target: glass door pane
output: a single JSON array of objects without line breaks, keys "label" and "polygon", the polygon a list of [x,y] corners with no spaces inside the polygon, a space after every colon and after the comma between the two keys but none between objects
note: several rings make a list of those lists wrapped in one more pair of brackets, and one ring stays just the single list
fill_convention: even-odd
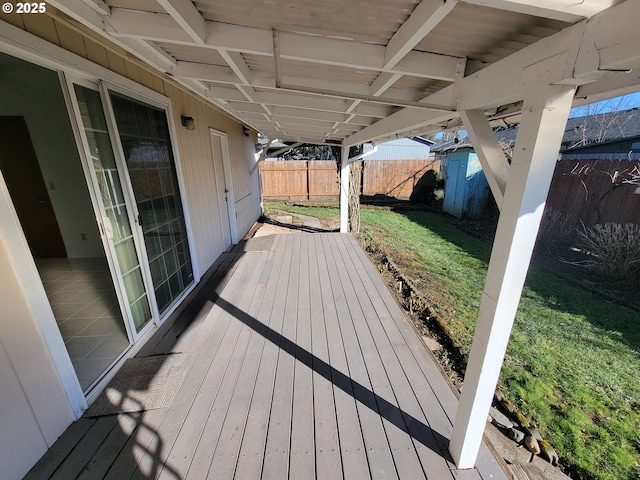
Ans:
[{"label": "glass door pane", "polygon": [[116,93],[110,91],[110,97],[124,155],[139,214],[139,222],[142,227],[155,295],[160,315],[169,307],[193,281],[193,275],[184,215],[176,171],[166,112],[162,109],[153,107]]},{"label": "glass door pane", "polygon": [[96,178],[106,219],[103,223],[107,230],[106,234],[114,251],[127,300],[136,333],[152,318],[147,292],[144,285],[142,273],[125,200],[99,92],[79,85],[74,85],[85,134],[87,139],[91,154],[90,162]]}]

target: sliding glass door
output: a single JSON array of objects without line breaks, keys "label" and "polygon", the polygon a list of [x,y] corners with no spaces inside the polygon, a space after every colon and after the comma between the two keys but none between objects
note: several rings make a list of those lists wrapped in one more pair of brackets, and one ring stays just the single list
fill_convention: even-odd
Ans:
[{"label": "sliding glass door", "polygon": [[113,275],[119,285],[122,307],[129,319],[129,329],[134,343],[153,318],[162,319],[168,314],[194,282],[194,278],[186,223],[166,110],[94,84],[70,83],[82,138],[99,217],[105,248],[110,254]]},{"label": "sliding glass door", "polygon": [[100,209],[103,213],[102,224],[108,247],[115,259],[117,276],[125,294],[129,317],[132,321],[135,334],[139,333],[152,317],[149,299],[145,286],[129,210],[127,206],[115,157],[99,92],[90,88],[74,84],[75,93],[89,153],[90,169],[99,194]]},{"label": "sliding glass door", "polygon": [[142,229],[158,309],[161,315],[170,307],[193,281],[193,275],[184,213],[179,188],[166,111],[146,104],[114,92],[110,92],[110,99],[123,153],[139,215],[138,221]]}]

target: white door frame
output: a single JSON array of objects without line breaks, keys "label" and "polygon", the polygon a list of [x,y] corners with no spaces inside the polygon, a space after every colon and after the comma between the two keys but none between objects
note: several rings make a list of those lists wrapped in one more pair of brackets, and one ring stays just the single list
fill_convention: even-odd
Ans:
[{"label": "white door frame", "polygon": [[228,210],[232,244],[237,244],[239,240],[236,209],[232,175],[231,174],[231,160],[229,146],[228,136],[226,133],[210,128],[210,134],[212,138],[215,137],[219,139],[221,143],[223,169],[224,173],[224,181],[227,191],[227,208]]}]

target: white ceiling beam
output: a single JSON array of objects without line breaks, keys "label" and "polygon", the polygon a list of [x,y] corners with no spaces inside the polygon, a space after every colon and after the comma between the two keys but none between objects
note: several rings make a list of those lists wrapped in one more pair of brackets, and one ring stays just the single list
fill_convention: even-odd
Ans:
[{"label": "white ceiling beam", "polygon": [[353,108],[348,109],[344,112],[351,113],[372,117],[380,118],[384,118],[393,113],[396,108],[384,105],[377,105],[360,102]]},{"label": "white ceiling beam", "polygon": [[271,156],[277,156],[281,154],[285,153],[292,149],[302,145],[304,144],[300,142],[297,142],[287,147],[283,148],[271,153]]},{"label": "white ceiling beam", "polygon": [[194,41],[184,29],[168,14],[146,12],[114,7],[106,21],[105,30],[110,34],[116,37],[128,37],[181,44],[193,45]]},{"label": "white ceiling beam", "polygon": [[220,83],[237,84],[241,84],[240,80],[231,67],[226,66],[214,65],[191,62],[177,61],[171,72],[175,77],[201,80],[204,81],[211,81]]},{"label": "white ceiling beam", "polygon": [[610,7],[619,2],[619,0],[583,0],[579,1],[573,0],[461,0],[467,3],[521,13],[573,23],[580,21],[581,19],[590,17]]},{"label": "white ceiling beam", "polygon": [[199,44],[204,44],[206,32],[204,19],[191,0],[156,0],[183,29],[193,41]]},{"label": "white ceiling beam", "polygon": [[310,110],[286,107],[272,106],[271,109],[273,114],[293,118],[322,120],[328,122],[344,122],[348,117],[348,115],[338,113]]},{"label": "white ceiling beam", "polygon": [[305,118],[294,118],[286,116],[276,115],[271,115],[269,120],[282,124],[291,123],[324,129],[328,129],[332,126],[333,122],[324,121],[320,120]]},{"label": "white ceiling beam", "polygon": [[574,104],[578,106],[590,103],[640,91],[640,71],[635,70],[629,73],[622,73],[614,74],[600,81],[598,81],[578,87]]},{"label": "white ceiling beam", "polygon": [[415,8],[408,19],[406,20],[389,41],[385,51],[384,69],[389,69],[394,67],[430,32],[450,13],[457,3],[457,0],[442,0],[438,1],[426,0],[422,0],[420,4]]},{"label": "white ceiling beam", "polygon": [[[383,71],[386,46],[322,37],[316,37],[286,32],[279,32],[280,58],[377,71]],[[195,44],[175,20],[168,15],[138,11],[113,7],[108,21],[110,33],[116,36],[132,37],[183,44]],[[206,21],[206,42],[204,46],[211,48],[267,56],[273,56],[273,32],[269,30],[210,21]],[[389,72],[448,81],[454,81],[458,57],[415,51],[411,51]]]},{"label": "white ceiling beam", "polygon": [[306,96],[277,92],[256,92],[258,102],[268,105],[288,107],[323,111],[339,113],[343,113],[346,107],[346,100],[323,98],[315,96]]},{"label": "white ceiling beam", "polygon": [[382,72],[377,78],[371,85],[368,89],[371,96],[380,96],[390,88],[396,81],[403,76],[399,74],[394,74],[387,72]]},{"label": "white ceiling beam", "polygon": [[228,104],[228,109],[235,112],[243,112],[266,113],[270,113],[265,111],[264,107],[258,103],[248,102],[243,102],[229,101]]},{"label": "white ceiling beam", "polygon": [[[304,77],[297,77],[286,75],[282,75],[280,87],[276,87],[275,77],[269,73],[261,72],[252,72],[253,75],[251,84],[257,88],[263,88],[274,89],[280,91],[286,91],[288,86],[292,86],[291,91],[300,91],[308,88],[314,93],[320,91],[332,92],[332,95],[341,97],[347,99],[351,99],[355,96],[362,98],[367,98],[376,96],[371,91],[371,87],[363,83],[359,83]],[[386,103],[396,104],[399,102],[416,102],[423,97],[417,92],[412,90],[395,88],[387,89],[388,97]],[[395,75],[385,73],[381,75]],[[375,99],[375,101],[383,101],[380,99]],[[401,76],[397,74],[397,79]]]},{"label": "white ceiling beam", "polygon": [[[379,71],[383,71],[386,47],[377,45],[320,37],[315,37],[285,32],[280,32],[279,37],[281,58],[347,67]],[[387,69],[390,72],[448,81],[454,81],[458,57],[453,57],[425,52],[411,51],[391,69]]]},{"label": "white ceiling beam", "polygon": [[207,98],[214,99],[241,101],[246,101],[247,99],[245,95],[236,88],[234,87],[224,88],[226,87],[209,87],[206,94]]},{"label": "white ceiling beam", "polygon": [[251,80],[253,75],[251,71],[243,58],[241,53],[237,52],[231,52],[224,50],[220,49],[219,52],[229,66],[234,72],[240,80],[244,85],[249,85],[253,82]]},{"label": "white ceiling beam", "polygon": [[103,16],[108,16],[110,13],[109,6],[108,6],[101,0],[84,0],[84,3],[93,9],[98,13]]},{"label": "white ceiling beam", "polygon": [[497,206],[501,210],[509,172],[509,165],[502,149],[483,111],[474,110],[476,111],[464,111],[460,112],[465,127],[480,161],[491,190],[496,201]]},{"label": "white ceiling beam", "polygon": [[[593,81],[600,81],[607,74],[620,75],[614,72],[600,70],[601,52],[606,52],[607,58],[618,67],[637,68],[640,63],[638,45],[640,41],[640,30],[633,28],[618,28],[633,19],[640,18],[640,1],[626,1],[599,13],[589,20],[581,22],[543,39],[461,80],[459,87],[458,110],[482,110],[516,102],[523,99],[522,70],[553,56],[564,68],[552,70],[548,79],[549,83],[565,83],[585,84]],[[442,112],[421,112],[415,109],[403,109],[346,139],[346,145],[364,143],[370,140],[424,127],[432,123],[437,124],[459,115],[450,116]],[[454,87],[450,86],[426,98],[425,101],[444,104],[452,99]],[[632,73],[630,81],[638,85],[638,77]]]}]

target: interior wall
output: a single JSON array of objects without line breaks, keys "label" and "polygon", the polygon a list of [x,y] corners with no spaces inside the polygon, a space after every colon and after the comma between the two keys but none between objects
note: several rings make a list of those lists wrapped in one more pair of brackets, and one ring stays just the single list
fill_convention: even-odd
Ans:
[{"label": "interior wall", "polygon": [[0,284],[0,376],[0,431],[2,435],[2,447],[0,451],[0,464],[2,468],[2,477],[8,479],[20,479],[50,446],[73,420],[65,397],[63,393],[46,347],[43,342],[34,317],[23,293],[23,288],[16,276],[3,240],[3,226],[0,230],[0,270],[2,277]]},{"label": "interior wall", "polygon": [[24,116],[65,245],[69,258],[105,256],[102,245],[85,179],[57,74],[54,72],[0,53],[0,67],[4,73],[0,77],[0,116]]}]

